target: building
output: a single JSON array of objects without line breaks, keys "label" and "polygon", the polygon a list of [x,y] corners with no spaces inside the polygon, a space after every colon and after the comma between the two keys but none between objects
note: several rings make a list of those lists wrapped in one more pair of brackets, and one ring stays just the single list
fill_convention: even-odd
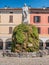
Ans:
[{"label": "building", "polygon": [[33,8],[31,9],[30,10],[30,24],[31,24],[35,25],[38,29],[39,36],[40,42],[39,40],[40,46],[41,49],[43,49],[47,48],[45,49],[49,48],[49,8]]},{"label": "building", "polygon": [[13,29],[14,27],[22,22],[22,10],[20,9],[15,8],[17,9],[12,8],[14,9],[10,8],[2,8],[4,9],[0,9],[0,49],[9,49],[11,44],[11,40]]},{"label": "building", "polygon": [[[0,49],[4,49],[2,50],[6,49],[10,49],[11,42],[12,34],[14,27],[22,23],[22,9],[20,8],[9,8],[5,7],[5,8],[0,9]],[[31,8],[30,10],[29,8],[28,20],[28,24],[32,24],[36,26],[38,30],[39,36],[40,42],[39,40],[40,48],[41,49],[49,48],[49,8]]]},{"label": "building", "polygon": [[[5,8],[0,9],[0,50],[4,49],[2,50],[6,49],[10,49],[11,43],[12,38],[11,40],[12,37],[12,34],[14,27],[22,23],[22,9],[20,8],[9,8],[5,7]],[[29,15],[28,18],[29,20]],[[29,21],[28,22],[29,24]]]}]

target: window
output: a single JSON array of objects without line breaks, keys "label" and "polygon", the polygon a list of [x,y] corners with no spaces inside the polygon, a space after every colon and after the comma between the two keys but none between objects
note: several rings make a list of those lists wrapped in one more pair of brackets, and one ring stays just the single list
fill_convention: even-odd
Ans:
[{"label": "window", "polygon": [[13,23],[13,17],[14,16],[10,15],[9,22],[12,23]]},{"label": "window", "polygon": [[9,12],[12,13],[14,12]]},{"label": "window", "polygon": [[9,27],[9,34],[12,34],[12,27]]},{"label": "window", "polygon": [[34,16],[34,22],[39,23],[40,21],[40,16]]},{"label": "window", "polygon": [[41,32],[40,27],[38,27],[38,32],[40,35]]},{"label": "window", "polygon": [[48,35],[49,33],[49,27],[48,29]]},{"label": "window", "polygon": [[49,22],[49,15],[48,17],[48,24]]}]

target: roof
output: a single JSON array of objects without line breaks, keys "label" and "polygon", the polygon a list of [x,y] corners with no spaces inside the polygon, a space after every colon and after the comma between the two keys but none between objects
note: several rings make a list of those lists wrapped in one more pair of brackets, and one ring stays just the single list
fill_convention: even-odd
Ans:
[{"label": "roof", "polygon": [[49,8],[31,8],[30,11],[30,13],[49,13]]},{"label": "roof", "polygon": [[[30,8],[29,11],[31,13],[49,13],[49,8]],[[22,11],[22,8],[0,8],[0,11],[5,10],[3,11],[8,10],[13,10],[11,11],[15,10],[13,11],[17,10]]]},{"label": "roof", "polygon": [[22,8],[0,8],[0,10],[22,10]]}]

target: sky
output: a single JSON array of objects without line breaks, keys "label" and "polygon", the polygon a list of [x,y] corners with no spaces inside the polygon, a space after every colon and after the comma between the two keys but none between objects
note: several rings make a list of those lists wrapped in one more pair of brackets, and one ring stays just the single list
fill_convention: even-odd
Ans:
[{"label": "sky", "polygon": [[24,5],[25,2],[27,5],[27,6],[31,6],[33,8],[40,8],[45,7],[49,7],[49,0],[0,0],[0,8],[4,8],[6,6],[13,8],[22,8]]}]

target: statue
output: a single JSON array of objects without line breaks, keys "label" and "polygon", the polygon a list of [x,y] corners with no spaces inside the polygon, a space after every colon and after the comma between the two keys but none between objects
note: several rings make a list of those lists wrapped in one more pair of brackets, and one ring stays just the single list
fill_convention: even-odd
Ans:
[{"label": "statue", "polygon": [[24,6],[22,9],[22,19],[23,23],[28,24],[28,8],[25,3]]}]

